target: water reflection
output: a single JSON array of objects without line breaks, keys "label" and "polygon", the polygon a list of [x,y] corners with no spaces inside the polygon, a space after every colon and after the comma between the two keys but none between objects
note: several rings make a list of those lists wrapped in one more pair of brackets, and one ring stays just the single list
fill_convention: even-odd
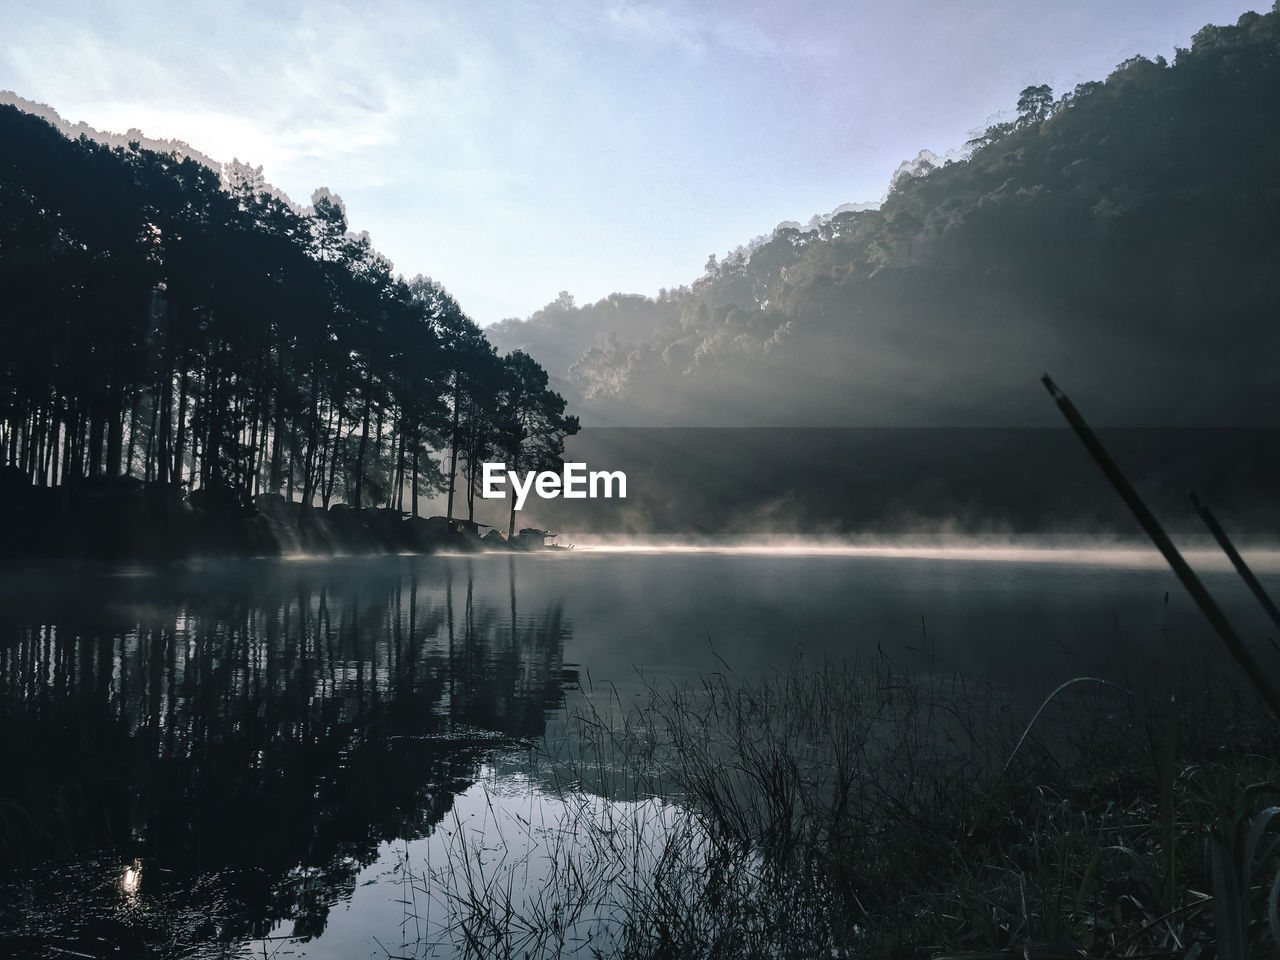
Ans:
[{"label": "water reflection", "polygon": [[137,896],[141,882],[142,868],[141,860],[135,859],[132,864],[126,866],[121,876],[120,883],[121,892],[129,902],[136,902]]},{"label": "water reflection", "polygon": [[[141,944],[217,939],[225,943],[261,936],[288,920],[294,938],[319,936],[335,903],[352,894],[359,869],[375,860],[381,843],[428,834],[477,775],[482,758],[495,744],[541,734],[547,712],[577,678],[562,662],[569,625],[554,601],[524,617],[517,608],[516,565],[393,558],[374,562],[215,566],[167,579],[89,575],[26,592],[19,607],[42,614],[0,625],[0,765],[22,775],[6,777],[0,791],[0,860],[18,867],[105,851],[139,859],[111,879],[126,901],[151,905],[145,917],[103,913],[93,895],[98,867],[87,867],[81,880],[50,882],[43,871],[0,906],[0,939],[56,954],[86,940]],[[197,917],[204,934],[176,929]]]},{"label": "water reflection", "polygon": [[[216,563],[169,574],[32,570],[0,574],[0,860],[13,882],[0,885],[0,956],[221,956],[252,943],[254,956],[282,947],[316,956],[380,955],[372,936],[393,948],[403,899],[384,879],[422,872],[450,831],[498,812],[508,842],[540,812],[550,824],[560,816],[556,791],[527,779],[518,802],[494,800],[509,778],[494,749],[522,738],[562,738],[587,696],[609,719],[644,701],[650,684],[696,684],[704,675],[776,676],[795,660],[875,662],[1010,692],[1010,724],[1026,721],[1048,693],[1069,676],[1097,676],[1130,689],[1161,685],[1201,689],[1233,665],[1168,571],[1116,553],[1096,559],[954,554],[576,551],[552,554]],[[1277,663],[1270,625],[1232,573],[1208,569],[1204,579],[1269,670]],[[126,868],[136,860],[142,870],[130,895]],[[1279,565],[1259,566],[1270,590]],[[536,865],[520,884],[536,885]]]}]

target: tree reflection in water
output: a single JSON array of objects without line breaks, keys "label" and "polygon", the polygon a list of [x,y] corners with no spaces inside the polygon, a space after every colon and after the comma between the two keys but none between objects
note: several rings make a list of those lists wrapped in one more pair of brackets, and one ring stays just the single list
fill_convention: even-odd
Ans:
[{"label": "tree reflection in water", "polygon": [[577,676],[562,663],[569,628],[556,605],[517,617],[516,558],[391,558],[376,560],[218,565],[162,576],[23,574],[6,580],[0,650],[0,857],[13,870],[0,910],[0,946],[35,955],[108,944],[129,953],[186,952],[263,936],[287,920],[298,938],[321,934],[332,906],[352,893],[358,869],[374,860],[380,842],[424,836],[443,819],[494,748],[542,733],[546,715]]}]

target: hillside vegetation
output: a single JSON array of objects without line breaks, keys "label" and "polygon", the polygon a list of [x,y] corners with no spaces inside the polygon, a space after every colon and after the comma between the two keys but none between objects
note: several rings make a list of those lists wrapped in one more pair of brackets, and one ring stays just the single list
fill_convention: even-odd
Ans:
[{"label": "hillside vegetation", "polygon": [[709,265],[693,284],[650,297],[618,295],[578,308],[566,294],[525,322],[507,320],[486,331],[503,348],[522,346],[545,363],[592,424],[669,425],[1021,425],[1052,422],[1056,415],[1040,398],[1036,378],[1046,368],[1087,404],[1098,421],[1122,426],[1270,423],[1279,393],[1271,362],[1278,343],[1273,318],[1280,291],[1280,190],[1274,176],[1280,152],[1280,12],[1243,15],[1235,26],[1206,26],[1170,62],[1134,57],[1102,81],[1086,83],[1057,97],[1046,85],[1023,90],[1016,120],[996,125],[968,146],[967,159],[941,163],[925,154],[902,167],[880,209],[847,210],[804,230],[790,225]]}]

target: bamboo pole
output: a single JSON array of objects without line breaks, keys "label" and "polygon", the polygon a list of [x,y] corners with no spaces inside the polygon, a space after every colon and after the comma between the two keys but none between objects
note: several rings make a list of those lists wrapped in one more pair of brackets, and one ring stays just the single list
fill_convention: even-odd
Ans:
[{"label": "bamboo pole", "polygon": [[1280,628],[1280,611],[1237,550],[1209,508],[1201,502],[1195,493],[1191,491],[1189,495],[1193,506],[1230,560],[1238,573],[1275,624]]},{"label": "bamboo pole", "polygon": [[1217,604],[1169,538],[1165,531],[1128,481],[1066,395],[1058,387],[1046,373],[1042,382],[1077,435],[1176,574],[1236,660],[1244,670],[1264,700],[1274,713],[1280,716],[1280,694],[1248,650]]}]

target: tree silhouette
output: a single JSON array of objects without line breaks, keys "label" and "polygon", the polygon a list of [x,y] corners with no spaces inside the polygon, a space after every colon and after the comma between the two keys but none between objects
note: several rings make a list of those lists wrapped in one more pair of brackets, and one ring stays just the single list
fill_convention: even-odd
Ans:
[{"label": "tree silhouette", "polygon": [[[503,361],[506,377],[498,420],[499,424],[498,442],[505,454],[508,467],[516,472],[554,470],[562,465],[565,438],[578,432],[580,426],[577,416],[565,414],[566,403],[560,395],[549,389],[547,373],[525,352],[517,350],[507,355]],[[515,535],[515,499],[512,495],[510,502],[508,538]]]},{"label": "tree silhouette", "polygon": [[72,491],[85,480],[125,476],[151,483],[163,501],[188,493],[205,509],[239,508],[261,493],[283,493],[304,509],[328,508],[337,493],[355,507],[380,506],[417,513],[419,493],[436,489],[441,479],[435,458],[446,445],[469,466],[492,449],[505,372],[490,343],[442,286],[422,277],[406,283],[364,237],[352,235],[341,199],[322,187],[303,211],[267,191],[260,169],[235,161],[220,176],[192,159],[65,138],[44,120],[0,107],[0,286],[8,304],[0,317],[0,450],[8,479]]},{"label": "tree silhouette", "polygon": [[1054,104],[1053,92],[1050,86],[1046,84],[1027,86],[1021,93],[1017,102],[1018,120],[1018,125],[1023,126],[1040,122],[1049,116]]}]

